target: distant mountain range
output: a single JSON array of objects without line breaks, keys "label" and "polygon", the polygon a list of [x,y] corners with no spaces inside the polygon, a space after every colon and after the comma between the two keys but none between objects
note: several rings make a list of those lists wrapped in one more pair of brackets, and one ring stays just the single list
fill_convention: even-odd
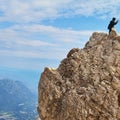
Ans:
[{"label": "distant mountain range", "polygon": [[37,104],[37,95],[31,92],[22,82],[18,81],[11,80],[7,79],[4,79],[0,80],[0,120],[14,120],[12,119],[17,120],[34,120],[37,114],[36,108]]}]

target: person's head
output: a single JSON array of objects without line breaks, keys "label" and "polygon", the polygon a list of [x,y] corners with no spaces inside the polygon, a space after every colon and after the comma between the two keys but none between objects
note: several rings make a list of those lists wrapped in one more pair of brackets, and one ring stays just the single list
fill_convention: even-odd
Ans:
[{"label": "person's head", "polygon": [[113,17],[112,20],[115,21],[116,19],[117,18]]}]

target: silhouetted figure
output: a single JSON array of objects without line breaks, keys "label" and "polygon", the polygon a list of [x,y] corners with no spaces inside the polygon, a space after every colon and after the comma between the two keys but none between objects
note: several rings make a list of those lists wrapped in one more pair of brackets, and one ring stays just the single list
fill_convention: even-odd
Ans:
[{"label": "silhouetted figure", "polygon": [[115,21],[117,19],[113,17],[108,26],[109,31],[109,35],[112,29],[113,27],[114,29],[114,25],[115,25],[119,22],[117,21],[119,20]]}]

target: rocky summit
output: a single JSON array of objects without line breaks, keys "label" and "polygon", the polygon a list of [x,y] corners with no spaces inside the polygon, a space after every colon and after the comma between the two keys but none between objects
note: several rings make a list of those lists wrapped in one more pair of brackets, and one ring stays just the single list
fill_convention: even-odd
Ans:
[{"label": "rocky summit", "polygon": [[62,60],[58,68],[56,69],[49,68],[45,68],[44,72],[41,75],[38,88],[38,112],[41,120],[120,120],[120,36],[118,36],[115,30],[112,30],[110,34],[94,32],[91,36],[89,40],[83,49],[73,48],[68,54],[66,58]]}]

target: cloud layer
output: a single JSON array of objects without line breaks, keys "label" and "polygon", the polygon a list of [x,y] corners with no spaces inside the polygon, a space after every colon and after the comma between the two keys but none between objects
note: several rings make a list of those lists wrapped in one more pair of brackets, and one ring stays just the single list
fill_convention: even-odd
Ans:
[{"label": "cloud layer", "polygon": [[[0,58],[2,62],[0,62],[0,66],[17,66],[21,67],[23,63],[23,67],[34,66],[33,64],[35,64],[35,69],[38,64],[38,62],[34,62],[34,60],[39,59],[55,59],[60,60],[64,58],[69,50],[74,47],[83,47],[86,42],[91,34],[93,33],[93,31],[85,30],[75,30],[61,27],[61,28],[50,25],[45,25],[44,22],[46,20],[52,20],[53,22],[58,18],[63,18],[61,19],[74,17],[78,15],[81,16],[96,16],[99,18],[108,18],[114,16],[118,16],[116,17],[120,18],[119,14],[120,6],[119,8],[120,2],[120,0],[97,0],[99,1],[93,0],[0,0],[0,27],[0,41]],[[22,62],[17,62],[15,61],[22,58]],[[29,64],[28,66],[28,59],[32,59],[31,60]],[[10,25],[6,25],[6,23],[8,24]]]},{"label": "cloud layer", "polygon": [[20,23],[26,22],[24,23],[31,22],[38,22],[42,21],[46,19],[54,19],[60,17],[68,17],[78,15],[88,16],[92,16],[95,14],[101,17],[110,17],[114,15],[116,15],[120,18],[119,12],[120,8],[119,9],[120,1],[118,0],[98,0],[100,1],[92,0],[54,0],[50,1],[52,0],[1,0],[0,3],[0,21],[8,21],[8,20],[13,22],[14,21]]},{"label": "cloud layer", "polygon": [[82,47],[82,45],[83,45],[81,40],[87,40],[87,37],[94,31],[79,31],[63,29],[57,28],[52,26],[36,25],[28,25],[21,27],[20,25],[16,25],[11,27],[3,29],[0,30],[0,50],[2,56],[9,56],[27,57],[44,58],[49,58],[50,56],[53,58],[58,58],[54,55],[59,53],[59,58],[60,58],[64,56],[63,51],[68,49],[67,48],[67,47],[69,48],[73,47],[78,46],[78,45]]}]

